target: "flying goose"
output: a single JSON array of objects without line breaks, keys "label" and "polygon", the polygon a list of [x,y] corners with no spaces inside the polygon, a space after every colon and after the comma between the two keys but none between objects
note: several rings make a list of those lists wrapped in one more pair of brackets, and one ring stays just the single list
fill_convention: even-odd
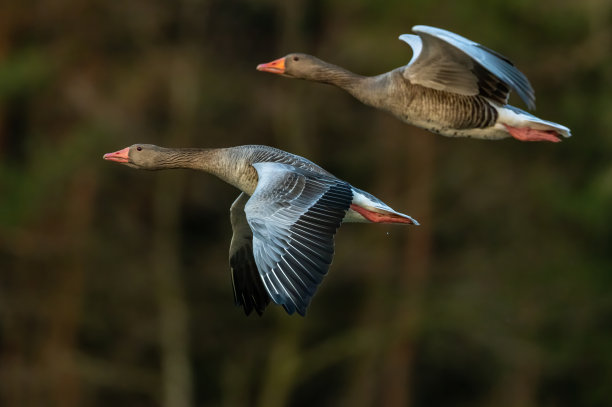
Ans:
[{"label": "flying goose", "polygon": [[136,144],[121,150],[103,155],[104,160],[114,161],[133,168],[152,170],[185,168],[207,172],[238,188],[241,192],[230,208],[230,216],[233,232],[229,255],[235,303],[243,307],[247,316],[254,310],[261,315],[271,300],[283,306],[287,313],[304,315],[314,293],[329,269],[334,253],[334,235],[342,222],[396,223],[418,225],[417,220],[396,211],[371,194],[354,187],[306,159],[272,147],[256,145],[207,149],[165,148],[147,144]]},{"label": "flying goose", "polygon": [[441,135],[451,137],[467,137],[483,139],[499,139],[510,137],[523,141],[560,141],[560,137],[571,137],[570,130],[565,126],[540,119],[518,108],[507,104],[510,91],[515,90],[530,110],[535,108],[535,98],[533,89],[527,78],[504,56],[477,43],[446,30],[417,24],[412,30],[416,34],[403,34],[398,38],[412,47],[413,55],[408,64],[386,73],[371,77],[359,75],[306,54],[292,53],[271,62],[258,65],[258,70],[288,77],[331,84],[343,89],[365,104],[387,111],[405,122]]}]

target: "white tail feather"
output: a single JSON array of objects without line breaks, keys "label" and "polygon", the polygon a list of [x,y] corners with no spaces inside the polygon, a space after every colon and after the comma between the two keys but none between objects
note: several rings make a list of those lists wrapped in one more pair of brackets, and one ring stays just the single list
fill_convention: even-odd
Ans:
[{"label": "white tail feather", "polygon": [[513,106],[508,105],[498,108],[499,115],[498,122],[499,123],[514,127],[528,127],[537,130],[551,130],[556,132],[563,137],[571,137],[570,129],[560,124],[544,120]]}]

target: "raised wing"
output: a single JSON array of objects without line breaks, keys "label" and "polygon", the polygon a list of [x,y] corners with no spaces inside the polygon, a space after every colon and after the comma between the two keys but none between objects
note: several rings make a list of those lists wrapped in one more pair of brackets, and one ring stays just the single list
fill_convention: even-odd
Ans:
[{"label": "raised wing", "polygon": [[248,224],[244,210],[245,205],[249,198],[247,194],[241,193],[231,206],[230,213],[230,218],[232,226],[233,234],[230,246],[229,256],[234,297],[236,305],[242,306],[247,316],[254,310],[261,315],[271,300],[264,286],[257,268],[253,254],[253,234]]},{"label": "raised wing", "polygon": [[258,185],[245,206],[246,217],[253,234],[253,253],[263,284],[273,301],[284,306],[289,315],[296,311],[304,316],[308,304],[329,268],[334,254],[334,236],[351,204],[353,195],[350,184],[332,177],[301,169],[285,164],[265,162],[253,164],[259,176]]},{"label": "raised wing", "polygon": [[475,95],[479,94],[501,104],[507,104],[510,89],[514,89],[527,105],[531,109],[535,108],[535,98],[533,89],[525,75],[521,72],[504,56],[479,44],[451,32],[437,28],[420,25],[413,27],[413,31],[419,35],[405,34],[398,37],[413,48],[413,57],[404,72],[404,76],[413,83],[439,90],[465,95]]}]

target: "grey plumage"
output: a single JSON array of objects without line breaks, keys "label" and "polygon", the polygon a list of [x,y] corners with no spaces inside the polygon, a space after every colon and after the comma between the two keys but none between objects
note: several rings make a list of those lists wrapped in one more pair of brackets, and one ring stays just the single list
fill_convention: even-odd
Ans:
[{"label": "grey plumage", "polygon": [[[412,31],[419,35],[404,34],[398,37],[413,47],[414,56],[412,61],[407,65],[404,75],[414,83],[441,90],[447,90],[454,93],[470,95],[483,94],[492,98],[491,88],[502,90],[499,86],[500,83],[516,91],[530,109],[535,109],[535,97],[533,89],[525,75],[517,69],[510,60],[498,53],[477,43],[446,30],[422,25],[414,26]],[[501,93],[499,98],[495,98],[498,103],[503,104],[507,103],[509,90]],[[414,47],[415,41],[423,41],[422,47]]]},{"label": "grey plumage", "polygon": [[[233,233],[229,253],[230,264],[235,303],[243,307],[247,315],[254,310],[261,315],[271,300],[283,306],[290,315],[295,312],[304,315],[312,297],[328,271],[334,254],[334,237],[341,222],[368,222],[363,213],[378,221],[394,223],[417,223],[413,219],[394,210],[375,197],[339,179],[307,159],[271,147],[254,145],[217,149],[170,149],[151,145],[139,144],[105,155],[105,159],[119,162],[132,167],[153,170],[175,168],[188,168],[208,172],[235,186],[242,191],[230,208],[230,217]],[[352,207],[360,207],[358,213]]]},{"label": "grey plumage", "polygon": [[568,137],[572,134],[567,127],[527,115],[517,114],[516,110],[507,104],[511,89],[516,91],[530,109],[535,108],[535,97],[533,89],[526,76],[515,67],[509,59],[486,47],[451,32],[437,28],[420,25],[413,27],[414,34],[404,34],[399,37],[413,48],[413,55],[408,64],[385,73],[369,77],[356,74],[307,54],[293,53],[269,63],[258,65],[257,69],[293,78],[328,83],[343,89],[363,103],[388,112],[408,123],[441,135],[452,137],[468,137],[486,139],[499,139],[511,137],[526,141],[559,141],[558,136]]},{"label": "grey plumage", "polygon": [[326,274],[333,257],[334,249],[333,238],[348,210],[353,198],[351,187],[346,182],[307,170],[280,163],[257,163],[253,165],[260,176],[260,182],[245,208],[246,218],[253,232],[253,253],[265,286],[273,301],[284,306],[288,313],[298,312],[303,315],[316,289]]}]

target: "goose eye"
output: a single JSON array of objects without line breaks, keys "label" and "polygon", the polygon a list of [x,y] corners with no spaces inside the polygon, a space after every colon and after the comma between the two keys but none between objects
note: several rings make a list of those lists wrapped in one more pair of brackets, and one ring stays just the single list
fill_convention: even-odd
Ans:
[{"label": "goose eye", "polygon": [[142,147],[141,146],[137,146],[137,151],[141,151],[142,149]]},{"label": "goose eye", "polygon": [[293,59],[293,61],[299,61],[299,57],[298,56],[294,56]]}]

